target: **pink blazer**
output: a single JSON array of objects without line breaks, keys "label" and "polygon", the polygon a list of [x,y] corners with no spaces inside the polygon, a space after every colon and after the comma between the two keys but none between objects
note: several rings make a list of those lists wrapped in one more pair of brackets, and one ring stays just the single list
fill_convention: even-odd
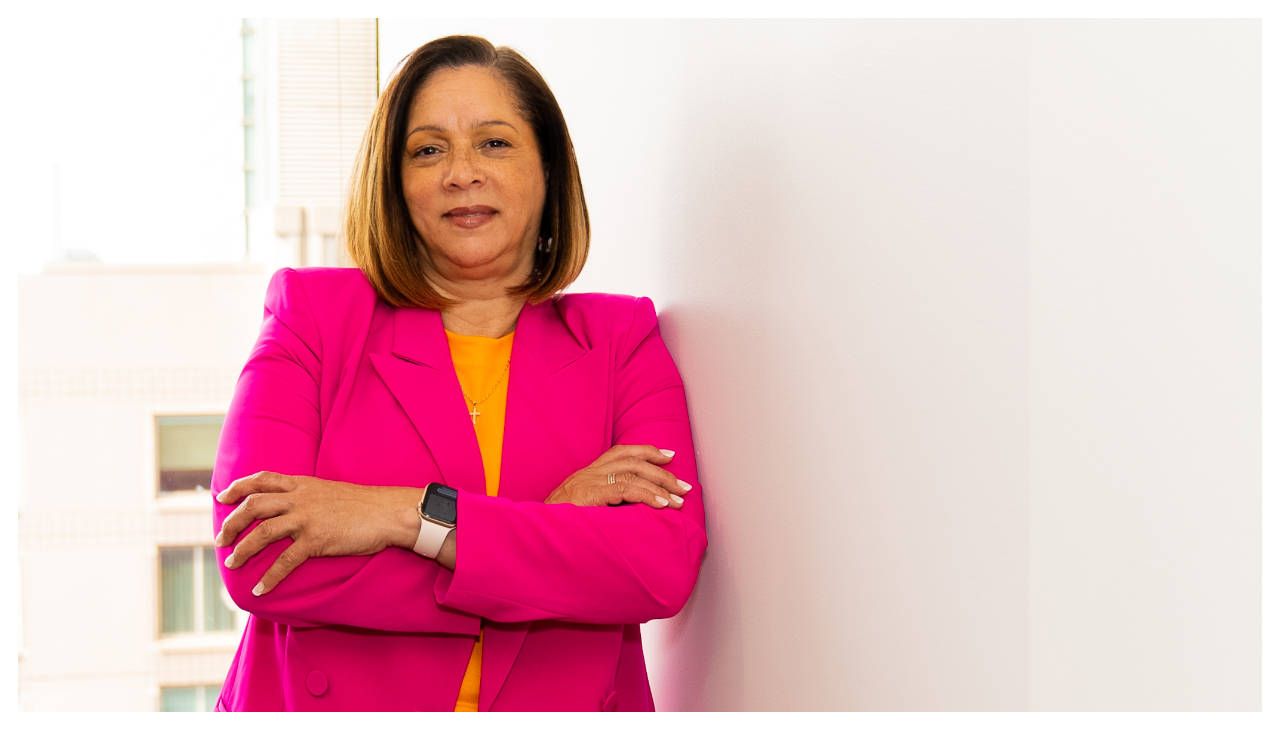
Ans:
[{"label": "pink blazer", "polygon": [[[638,623],[677,614],[693,589],[707,542],[683,384],[659,332],[651,300],[599,294],[572,294],[521,311],[513,343],[499,497],[487,497],[479,447],[458,384],[439,313],[381,304],[361,272],[353,269],[282,269],[270,281],[261,333],[238,382],[219,445],[212,487],[215,495],[235,479],[263,470],[416,490],[435,480],[459,489],[456,571],[396,547],[371,556],[312,558],[262,598],[250,591],[289,541],[282,539],[237,570],[221,570],[234,602],[251,614],[221,695],[219,710],[280,710],[452,710],[482,618],[486,622],[480,710],[653,710]],[[677,452],[668,469],[695,487],[680,510],[542,504],[565,478],[616,444],[649,444]],[[232,510],[214,500],[215,531]]]}]

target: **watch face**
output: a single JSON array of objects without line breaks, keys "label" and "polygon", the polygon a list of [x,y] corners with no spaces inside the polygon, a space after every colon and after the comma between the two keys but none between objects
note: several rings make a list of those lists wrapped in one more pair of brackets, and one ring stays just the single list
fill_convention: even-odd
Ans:
[{"label": "watch face", "polygon": [[422,514],[434,521],[450,525],[456,524],[457,514],[457,491],[444,485],[432,482],[427,491],[426,496],[421,508]]}]

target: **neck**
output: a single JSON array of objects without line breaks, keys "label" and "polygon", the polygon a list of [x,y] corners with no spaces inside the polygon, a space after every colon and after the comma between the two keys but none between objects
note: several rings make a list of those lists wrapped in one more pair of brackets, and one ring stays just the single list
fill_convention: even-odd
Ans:
[{"label": "neck", "polygon": [[442,312],[442,318],[445,329],[453,333],[467,336],[502,337],[514,331],[518,317],[524,305],[524,298],[504,297],[490,299],[471,299],[462,301]]},{"label": "neck", "polygon": [[508,294],[507,287],[525,281],[532,264],[532,256],[503,275],[471,278],[454,271],[456,276],[429,274],[435,287],[456,303],[441,313],[445,329],[456,334],[496,338],[504,336],[514,331],[518,317],[525,303],[525,297],[513,297]]}]

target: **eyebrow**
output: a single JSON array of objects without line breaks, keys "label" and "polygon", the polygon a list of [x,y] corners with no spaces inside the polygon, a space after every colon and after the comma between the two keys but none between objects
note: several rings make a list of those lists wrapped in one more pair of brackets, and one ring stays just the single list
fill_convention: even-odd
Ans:
[{"label": "eyebrow", "polygon": [[[472,125],[472,129],[489,126],[505,126],[515,130],[515,127],[510,123],[500,120],[488,120],[475,123]],[[439,126],[433,125],[421,125],[409,131],[406,136],[411,136],[420,131],[430,131],[443,134],[445,130]]]}]

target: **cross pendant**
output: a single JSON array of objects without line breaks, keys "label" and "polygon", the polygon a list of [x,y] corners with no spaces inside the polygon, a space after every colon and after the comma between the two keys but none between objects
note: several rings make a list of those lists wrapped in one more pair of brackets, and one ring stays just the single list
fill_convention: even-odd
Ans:
[{"label": "cross pendant", "polygon": [[480,413],[476,404],[473,404],[473,409],[468,413],[472,417],[473,425],[476,423],[476,419],[480,414]]}]

